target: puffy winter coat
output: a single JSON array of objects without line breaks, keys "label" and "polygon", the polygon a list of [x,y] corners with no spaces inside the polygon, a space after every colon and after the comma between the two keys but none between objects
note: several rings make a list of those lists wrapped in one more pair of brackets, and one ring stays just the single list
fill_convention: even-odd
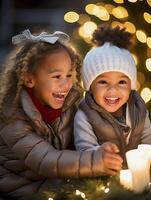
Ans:
[{"label": "puffy winter coat", "polygon": [[66,100],[61,117],[57,118],[51,126],[46,125],[41,115],[34,105],[27,92],[24,89],[21,94],[20,105],[15,113],[13,120],[10,120],[3,124],[1,124],[0,137],[0,194],[4,195],[16,200],[16,199],[28,194],[43,190],[49,190],[49,187],[59,178],[67,179],[68,178],[93,177],[99,176],[102,172],[100,150],[85,152],[80,152],[72,150],[66,150],[72,148],[73,136],[73,120],[76,109],[75,104],[79,97],[79,93],[74,89],[72,89],[69,94]]}]

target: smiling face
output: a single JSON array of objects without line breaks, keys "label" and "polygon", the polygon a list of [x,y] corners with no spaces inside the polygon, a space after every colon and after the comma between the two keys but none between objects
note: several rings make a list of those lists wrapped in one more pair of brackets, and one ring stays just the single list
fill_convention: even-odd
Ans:
[{"label": "smiling face", "polygon": [[102,107],[107,111],[111,113],[117,112],[128,100],[129,99],[129,95],[131,91],[131,84],[130,79],[124,74],[119,72],[115,72],[111,71],[113,72],[106,72],[97,77],[92,83],[91,86],[90,90],[91,90],[94,100],[95,98],[96,103]]},{"label": "smiling face", "polygon": [[30,78],[30,80],[32,84],[30,86],[26,84],[27,87],[33,88],[33,92],[34,94],[43,105],[48,105],[54,109],[58,109],[62,107],[65,99],[70,90],[72,86],[72,71],[71,60],[69,54],[64,50],[60,50],[60,51],[53,53],[47,55],[41,63],[37,67],[37,69],[35,73],[31,75],[32,74],[28,74],[28,82]]}]

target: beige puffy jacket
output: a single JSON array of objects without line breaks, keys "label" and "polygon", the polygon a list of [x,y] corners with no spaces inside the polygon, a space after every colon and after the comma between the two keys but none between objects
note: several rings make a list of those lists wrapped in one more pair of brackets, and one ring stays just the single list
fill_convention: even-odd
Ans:
[{"label": "beige puffy jacket", "polygon": [[62,115],[61,117],[56,119],[52,125],[48,127],[44,122],[40,114],[33,104],[28,94],[25,90],[22,91],[20,105],[15,115],[15,119],[1,126],[0,135],[0,194],[16,199],[19,197],[41,190],[48,190],[50,185],[54,183],[54,179],[63,178],[95,177],[100,175],[102,170],[101,159],[101,152],[99,148],[97,151],[81,152],[66,149],[71,149],[71,144],[73,141],[73,120],[76,110],[75,103],[79,97],[79,93],[74,89],[72,89],[67,98]]}]

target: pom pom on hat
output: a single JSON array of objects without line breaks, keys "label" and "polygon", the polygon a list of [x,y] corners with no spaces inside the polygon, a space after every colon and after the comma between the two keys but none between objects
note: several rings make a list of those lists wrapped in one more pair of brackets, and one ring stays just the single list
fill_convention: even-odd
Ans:
[{"label": "pom pom on hat", "polygon": [[115,71],[123,73],[127,76],[128,76],[131,82],[131,89],[134,90],[136,89],[137,73],[136,66],[133,58],[129,51],[123,48],[120,48],[108,42],[106,42],[101,46],[93,48],[87,53],[84,59],[81,74],[82,72],[82,77],[85,90],[87,91],[89,90],[92,83],[96,78],[98,76],[106,72]]}]

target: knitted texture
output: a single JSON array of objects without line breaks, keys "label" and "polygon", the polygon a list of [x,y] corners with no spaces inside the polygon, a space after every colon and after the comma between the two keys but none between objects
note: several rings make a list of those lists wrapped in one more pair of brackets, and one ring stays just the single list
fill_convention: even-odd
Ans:
[{"label": "knitted texture", "polygon": [[102,73],[114,71],[121,72],[128,76],[131,82],[131,89],[134,90],[136,89],[137,73],[136,66],[133,58],[129,51],[125,49],[115,46],[110,43],[106,42],[103,46],[92,48],[86,55],[83,62],[83,65],[81,73],[82,73],[82,77],[85,90],[88,91],[92,83],[96,78],[98,76],[102,74]]}]

